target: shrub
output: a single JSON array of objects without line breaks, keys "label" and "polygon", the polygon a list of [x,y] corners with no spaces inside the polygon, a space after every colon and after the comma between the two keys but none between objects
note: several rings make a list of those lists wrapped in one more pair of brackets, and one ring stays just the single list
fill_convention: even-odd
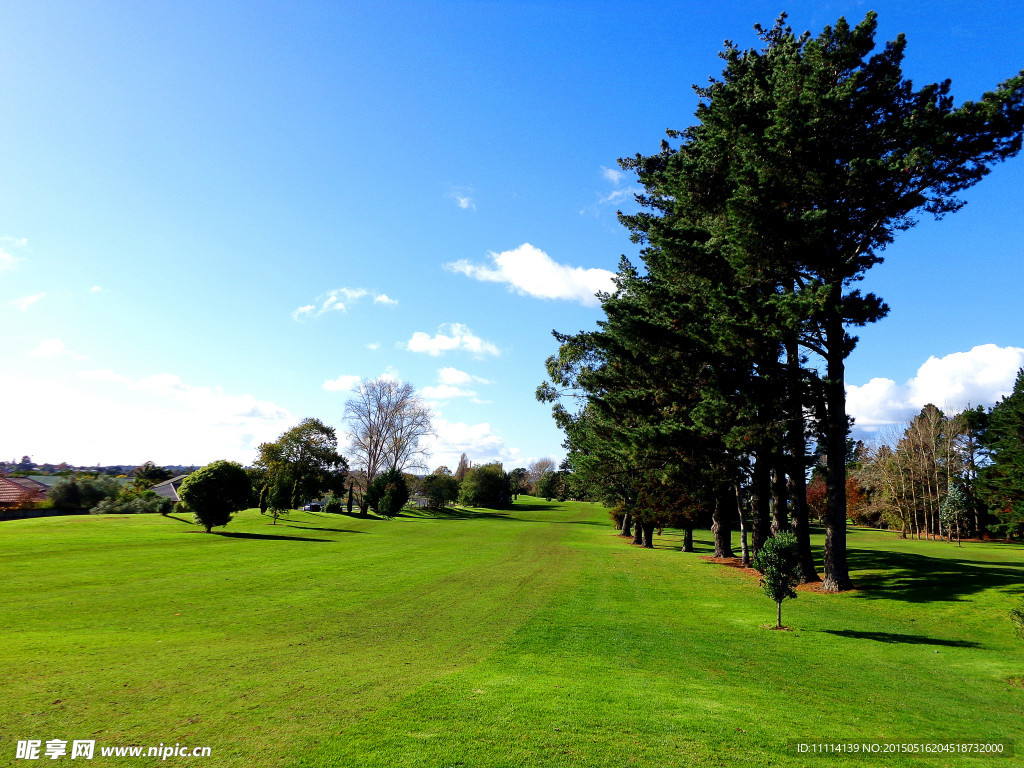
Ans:
[{"label": "shrub", "polygon": [[238,463],[221,460],[212,463],[194,472],[185,479],[179,489],[179,496],[193,513],[196,523],[204,527],[208,534],[213,527],[227,525],[234,512],[244,509],[248,503],[251,491],[250,478]]},{"label": "shrub", "polygon": [[344,508],[344,506],[340,498],[332,492],[328,494],[323,505],[322,510],[327,513],[337,514],[341,514]]}]

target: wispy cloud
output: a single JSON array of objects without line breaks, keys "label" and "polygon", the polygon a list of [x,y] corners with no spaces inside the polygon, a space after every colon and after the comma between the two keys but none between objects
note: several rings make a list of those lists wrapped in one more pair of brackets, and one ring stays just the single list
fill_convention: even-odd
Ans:
[{"label": "wispy cloud", "polygon": [[296,320],[308,317],[317,316],[336,311],[347,312],[349,308],[368,296],[373,296],[373,303],[388,306],[397,306],[398,301],[389,297],[385,294],[375,294],[363,288],[349,288],[345,287],[328,291],[317,298],[314,303],[301,306],[292,312],[292,318]]},{"label": "wispy cloud", "polygon": [[625,172],[615,169],[602,166],[601,171],[603,177],[614,185],[617,186],[621,185],[626,176]]},{"label": "wispy cloud", "polygon": [[476,210],[476,206],[472,196],[473,192],[472,187],[455,187],[449,192],[449,196],[455,203],[458,208],[462,210]]},{"label": "wispy cloud", "polygon": [[505,283],[510,291],[543,299],[558,299],[575,301],[585,306],[600,306],[595,294],[599,291],[614,291],[613,273],[606,269],[574,267],[556,262],[546,253],[526,242],[517,248],[499,253],[490,252],[491,266],[473,264],[467,260],[461,260],[444,265],[447,270],[465,275],[479,281]]},{"label": "wispy cloud", "polygon": [[990,406],[1012,392],[1017,371],[1024,366],[1024,348],[987,344],[974,347],[970,351],[953,353],[940,358],[932,356],[920,366],[915,376],[902,385],[889,378],[875,378],[863,385],[847,385],[847,410],[855,419],[855,430],[874,432],[880,427],[907,422],[926,404],[931,403],[942,409],[961,410],[969,404]]},{"label": "wispy cloud", "polygon": [[102,290],[101,286],[95,285],[90,290],[95,293],[97,292],[101,292]]},{"label": "wispy cloud", "polygon": [[380,344],[381,343],[377,342],[366,343],[365,347],[370,350],[375,351],[380,348]]},{"label": "wispy cloud", "polygon": [[439,381],[443,384],[458,386],[463,386],[472,383],[489,384],[493,382],[482,377],[476,376],[452,367],[446,367],[438,370],[438,375]]},{"label": "wispy cloud", "polygon": [[478,357],[489,355],[500,356],[500,351],[495,344],[484,340],[474,334],[467,326],[457,323],[452,324],[442,324],[439,328],[438,333],[432,336],[427,333],[418,331],[414,333],[404,347],[409,351],[428,354],[435,357],[447,351],[466,351]]},{"label": "wispy cloud", "polygon": [[12,270],[15,268],[19,260],[11,254],[0,248],[0,272]]},{"label": "wispy cloud", "polygon": [[12,302],[15,307],[21,311],[27,311],[31,306],[44,298],[47,295],[44,291],[39,293],[17,299]]}]

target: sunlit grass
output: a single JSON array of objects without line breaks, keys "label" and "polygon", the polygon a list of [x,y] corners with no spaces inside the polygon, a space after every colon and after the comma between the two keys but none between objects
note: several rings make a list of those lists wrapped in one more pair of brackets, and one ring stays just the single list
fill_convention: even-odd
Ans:
[{"label": "sunlit grass", "polygon": [[1024,689],[1008,681],[1024,676],[1024,643],[1013,637],[1007,613],[1024,589],[1024,549],[1015,545],[903,541],[885,533],[851,529],[850,547],[857,592],[836,596],[803,592],[782,611],[790,632],[769,632],[775,609],[748,574],[705,562],[711,541],[697,533],[698,554],[682,554],[675,534],[667,531],[654,551],[635,549],[614,535],[600,506],[525,499],[508,514],[458,509],[441,516],[413,514],[389,521],[298,512],[274,525],[254,511],[243,513],[220,534],[207,535],[176,518],[84,516],[0,523],[4,583],[0,747],[12,759],[17,739],[96,739],[99,744],[179,743],[211,746],[216,766],[795,765],[981,765],[989,759],[800,757],[789,745],[802,740],[1015,740],[1021,738]]}]

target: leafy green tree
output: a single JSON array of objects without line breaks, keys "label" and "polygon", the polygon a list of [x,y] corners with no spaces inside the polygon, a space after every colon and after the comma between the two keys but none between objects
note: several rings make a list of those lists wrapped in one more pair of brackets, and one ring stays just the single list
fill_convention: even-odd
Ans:
[{"label": "leafy green tree", "polygon": [[423,493],[428,499],[431,506],[436,509],[441,509],[449,503],[457,501],[459,494],[459,483],[452,474],[442,474],[436,472],[423,478]]},{"label": "leafy green tree", "polygon": [[264,482],[273,482],[279,485],[287,485],[290,496],[283,508],[296,508],[304,501],[316,498],[327,492],[343,493],[346,484],[348,467],[346,459],[338,453],[336,431],[317,419],[307,418],[281,435],[275,442],[260,444],[256,468],[265,473],[267,478]]},{"label": "leafy green tree", "polygon": [[460,504],[473,507],[481,507],[495,509],[507,509],[511,507],[512,497],[510,483],[507,473],[504,472],[499,462],[471,467],[467,472],[460,489],[459,500]]},{"label": "leafy green tree", "polygon": [[509,472],[509,480],[514,500],[521,494],[525,494],[529,492],[529,470],[523,467],[518,467]]},{"label": "leafy green tree", "polygon": [[187,509],[193,513],[196,523],[204,528],[207,533],[211,532],[212,528],[226,525],[234,513],[246,507],[249,501],[251,489],[250,480],[244,469],[235,462],[220,460],[211,463],[189,475],[182,483],[178,492]]},{"label": "leafy green tree", "polygon": [[561,485],[561,477],[560,473],[549,469],[545,471],[537,481],[535,494],[549,501],[560,495]]},{"label": "leafy green tree", "polygon": [[1018,372],[1012,393],[993,407],[988,418],[988,427],[981,439],[984,451],[991,463],[981,470],[979,480],[981,494],[998,521],[989,528],[1008,537],[1024,537],[1024,368]]},{"label": "leafy green tree", "polygon": [[798,597],[794,587],[801,582],[799,547],[795,536],[790,531],[784,531],[767,540],[752,561],[753,567],[761,573],[761,585],[766,595],[777,604],[777,623],[776,628],[781,629],[781,605],[784,600]]},{"label": "leafy green tree", "polygon": [[344,508],[343,500],[337,496],[332,492],[330,492],[325,499],[323,506],[323,511],[327,513],[336,514],[341,514]]}]

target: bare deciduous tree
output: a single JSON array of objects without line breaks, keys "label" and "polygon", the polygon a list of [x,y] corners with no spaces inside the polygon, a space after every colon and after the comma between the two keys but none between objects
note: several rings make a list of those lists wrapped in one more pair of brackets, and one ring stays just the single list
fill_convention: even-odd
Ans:
[{"label": "bare deciduous tree", "polygon": [[381,471],[425,466],[426,451],[422,444],[423,438],[433,434],[430,410],[417,395],[412,385],[389,377],[381,377],[358,385],[352,391],[353,395],[346,404],[344,420],[348,430],[354,465],[363,471],[367,487]]}]

